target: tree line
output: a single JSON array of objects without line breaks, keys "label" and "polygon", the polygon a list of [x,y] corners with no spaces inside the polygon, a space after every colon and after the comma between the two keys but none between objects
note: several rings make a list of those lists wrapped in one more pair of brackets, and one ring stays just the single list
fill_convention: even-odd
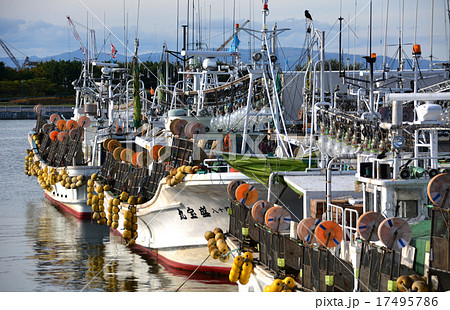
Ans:
[{"label": "tree line", "polygon": [[[18,69],[7,67],[4,62],[0,62],[0,99],[31,98],[51,96],[74,96],[75,92],[72,83],[80,77],[82,66],[82,62],[78,60],[49,60],[51,61],[39,62],[35,66]],[[164,62],[161,63],[148,61],[140,65],[141,77],[145,85],[145,89],[156,88],[157,84],[158,68],[163,71],[165,67]],[[94,67],[93,76],[98,79],[101,75],[100,67]],[[170,70],[172,76],[175,71],[174,65],[170,64]],[[127,65],[120,62],[119,66],[123,67]],[[159,77],[163,76],[160,72]]]}]

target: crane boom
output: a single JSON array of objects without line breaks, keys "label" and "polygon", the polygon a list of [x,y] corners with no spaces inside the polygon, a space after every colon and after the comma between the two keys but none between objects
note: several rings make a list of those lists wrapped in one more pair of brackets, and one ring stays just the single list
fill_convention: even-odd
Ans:
[{"label": "crane boom", "polygon": [[246,20],[242,25],[241,27],[237,28],[235,33],[228,38],[217,50],[217,51],[221,51],[233,38],[235,34],[237,34],[240,30],[240,28],[244,27],[246,24],[250,22],[250,20]]},{"label": "crane boom", "polygon": [[77,30],[70,17],[71,16],[67,16],[68,21],[71,28],[74,36],[78,43],[79,43],[81,51],[82,51],[85,56],[86,57],[87,57],[86,52],[87,50],[83,43],[79,34]]},{"label": "crane boom", "polygon": [[10,58],[14,63],[17,67],[19,69],[21,69],[22,68],[19,63],[15,57],[3,41],[0,38],[0,44],[3,48]]}]

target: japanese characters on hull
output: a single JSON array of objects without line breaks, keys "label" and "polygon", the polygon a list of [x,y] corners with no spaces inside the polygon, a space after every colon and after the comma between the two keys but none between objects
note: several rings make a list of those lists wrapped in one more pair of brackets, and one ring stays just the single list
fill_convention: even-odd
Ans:
[{"label": "japanese characters on hull", "polygon": [[187,207],[186,210],[180,209],[182,208],[177,208],[178,213],[180,221],[187,220],[197,220],[200,218],[210,218],[216,215],[226,213],[229,208],[228,206],[224,207],[212,208],[214,207],[207,207],[203,205],[195,209],[191,207]]}]

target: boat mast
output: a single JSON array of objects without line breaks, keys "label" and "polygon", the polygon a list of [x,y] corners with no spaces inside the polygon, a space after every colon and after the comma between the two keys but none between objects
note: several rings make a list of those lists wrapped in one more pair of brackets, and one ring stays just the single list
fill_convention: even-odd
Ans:
[{"label": "boat mast", "polygon": [[430,61],[429,65],[430,71],[433,67],[433,33],[434,15],[434,0],[432,0],[431,3],[431,13],[430,38]]}]

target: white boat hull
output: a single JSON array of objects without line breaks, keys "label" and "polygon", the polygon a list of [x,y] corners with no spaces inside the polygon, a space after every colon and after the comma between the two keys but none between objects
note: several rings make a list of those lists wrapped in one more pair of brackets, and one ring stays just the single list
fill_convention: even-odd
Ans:
[{"label": "white boat hull", "polygon": [[[197,270],[201,272],[207,272],[228,274],[232,264],[232,258],[225,261],[210,258],[206,241],[204,237],[205,231],[212,231],[217,227],[221,228],[225,234],[228,230],[230,218],[227,211],[230,203],[226,188],[229,182],[236,179],[244,180],[249,183],[255,182],[241,173],[211,173],[209,174],[201,174],[187,175],[183,182],[173,187],[166,186],[164,178],[161,182],[154,198],[145,204],[137,205],[137,213],[138,235],[133,246],[148,252],[170,267],[183,270]],[[122,234],[124,230],[123,223],[124,219],[123,214],[128,208],[128,204],[121,202],[121,212],[117,232]],[[106,191],[105,200],[112,199],[111,193]]]}]

